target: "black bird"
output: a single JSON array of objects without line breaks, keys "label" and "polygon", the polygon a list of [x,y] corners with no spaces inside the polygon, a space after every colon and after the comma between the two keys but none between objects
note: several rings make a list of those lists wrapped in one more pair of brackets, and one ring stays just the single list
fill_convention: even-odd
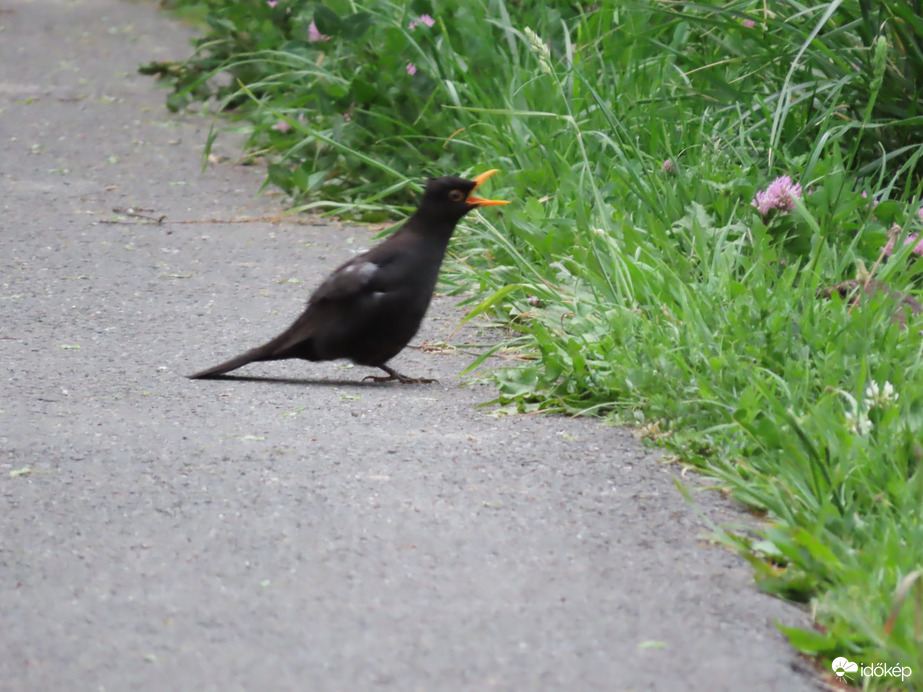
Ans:
[{"label": "black bird", "polygon": [[432,382],[424,378],[415,379],[404,376],[388,366],[387,362],[401,351],[416,334],[430,302],[449,241],[459,220],[474,208],[509,203],[470,196],[472,192],[497,171],[491,170],[470,180],[453,176],[429,179],[418,209],[402,226],[379,245],[339,266],[312,294],[302,315],[284,332],[267,343],[223,363],[190,376],[193,380],[216,377],[252,362],[297,358],[312,361],[346,358],[360,365],[377,367],[385,371],[389,377],[369,377],[377,382],[396,380],[407,383]]}]

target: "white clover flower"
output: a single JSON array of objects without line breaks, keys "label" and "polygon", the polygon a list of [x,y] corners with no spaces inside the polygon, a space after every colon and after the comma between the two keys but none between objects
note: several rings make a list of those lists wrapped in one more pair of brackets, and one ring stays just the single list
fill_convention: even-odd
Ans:
[{"label": "white clover flower", "polygon": [[879,386],[877,382],[871,381],[865,391],[865,397],[870,407],[878,406],[883,407],[898,400],[899,396],[890,382],[886,381],[883,385]]},{"label": "white clover flower", "polygon": [[894,389],[893,385],[888,381],[886,381],[883,386],[882,391],[882,397],[884,401],[897,401],[899,396]]},{"label": "white clover flower", "polygon": [[850,412],[846,412],[844,416],[846,425],[849,430],[852,434],[857,434],[861,436],[865,436],[871,431],[872,423],[865,412],[857,414]]}]

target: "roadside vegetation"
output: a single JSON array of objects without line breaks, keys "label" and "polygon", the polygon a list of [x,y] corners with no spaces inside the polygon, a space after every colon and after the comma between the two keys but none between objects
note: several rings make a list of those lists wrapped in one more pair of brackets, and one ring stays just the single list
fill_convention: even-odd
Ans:
[{"label": "roadside vegetation", "polygon": [[249,156],[266,159],[268,183],[289,192],[293,206],[365,220],[392,219],[411,209],[425,177],[502,169],[489,183],[489,196],[515,201],[503,211],[461,224],[445,281],[469,293],[468,308],[502,321],[509,337],[473,365],[503,363],[489,373],[509,410],[595,414],[637,427],[684,462],[716,478],[765,520],[759,533],[718,528],[718,536],[749,559],[762,588],[809,606],[815,628],[786,631],[793,645],[829,666],[832,659],[909,666],[914,674],[905,680],[847,672],[847,680],[872,689],[920,687],[923,676],[923,322],[916,299],[923,273],[923,12],[918,1],[728,2],[718,7],[676,2],[529,3],[509,0],[429,1],[180,0],[177,9],[206,23],[191,55],[142,68],[171,80],[170,107],[220,111],[250,134]]}]

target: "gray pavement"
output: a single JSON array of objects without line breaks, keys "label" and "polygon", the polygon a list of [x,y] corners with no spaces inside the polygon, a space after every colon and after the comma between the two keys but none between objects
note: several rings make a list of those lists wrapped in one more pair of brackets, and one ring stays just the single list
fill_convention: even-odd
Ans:
[{"label": "gray pavement", "polygon": [[[703,540],[703,523],[672,486],[676,468],[661,464],[628,433],[593,421],[545,417],[492,417],[475,405],[494,396],[487,385],[466,386],[455,376],[471,362],[471,353],[406,350],[393,364],[410,375],[439,377],[436,385],[377,385],[359,382],[368,369],[295,362],[253,365],[238,373],[247,379],[192,382],[183,376],[257,344],[286,326],[327,271],[372,241],[367,229],[336,225],[207,222],[259,218],[278,210],[271,199],[256,197],[263,172],[228,162],[199,171],[209,120],[166,113],[163,90],[134,71],[140,62],[186,56],[191,32],[148,5],[106,0],[1,0],[0,5],[0,522],[0,690],[737,690],[795,692],[817,688],[810,670],[789,647],[773,623],[806,624],[804,613],[758,592],[746,563]],[[416,341],[446,339],[462,316],[451,298],[439,298]],[[115,207],[145,209],[164,224],[112,223]],[[702,492],[705,508],[718,523],[742,519],[728,503]]]}]

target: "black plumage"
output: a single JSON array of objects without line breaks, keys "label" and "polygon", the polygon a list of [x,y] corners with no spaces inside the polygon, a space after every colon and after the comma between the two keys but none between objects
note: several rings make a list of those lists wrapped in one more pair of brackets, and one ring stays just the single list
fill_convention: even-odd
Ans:
[{"label": "black plumage", "polygon": [[401,351],[415,335],[429,306],[448,243],[459,220],[474,208],[508,203],[474,197],[470,194],[496,171],[492,170],[472,179],[449,176],[428,180],[419,208],[408,220],[382,243],[342,264],[312,294],[302,315],[284,332],[267,343],[223,363],[190,376],[194,379],[213,378],[253,362],[295,358],[313,361],[348,359],[359,365],[378,367],[388,373],[388,377],[372,377],[375,381],[427,382],[432,380],[407,378],[388,366],[387,362]]}]

